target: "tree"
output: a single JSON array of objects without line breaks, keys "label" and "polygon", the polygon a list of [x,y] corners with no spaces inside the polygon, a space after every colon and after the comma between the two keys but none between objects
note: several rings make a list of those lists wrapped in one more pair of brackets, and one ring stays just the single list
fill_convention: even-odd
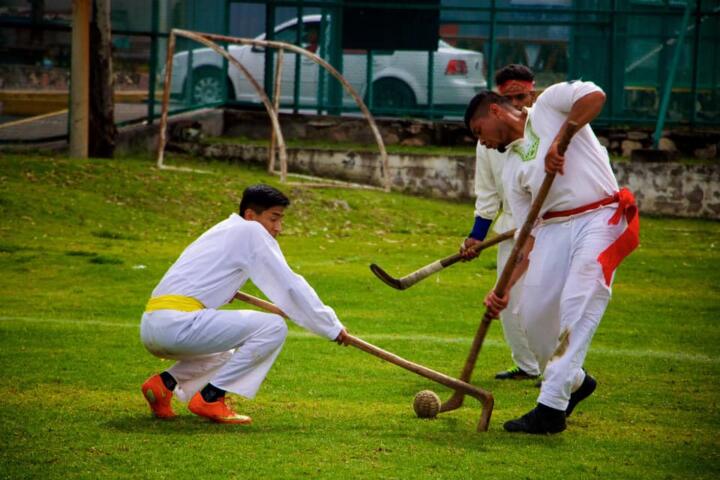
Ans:
[{"label": "tree", "polygon": [[113,157],[116,144],[117,130],[114,121],[114,82],[112,68],[112,46],[110,12],[110,0],[93,0],[93,10],[90,28],[90,111],[89,134],[89,155],[93,157],[109,158]]}]

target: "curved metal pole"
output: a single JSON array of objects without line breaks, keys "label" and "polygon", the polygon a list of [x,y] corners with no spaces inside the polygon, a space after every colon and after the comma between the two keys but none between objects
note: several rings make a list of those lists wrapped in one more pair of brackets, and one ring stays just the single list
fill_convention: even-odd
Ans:
[{"label": "curved metal pole", "polygon": [[[179,29],[171,29],[171,36],[176,35],[188,38],[206,46],[225,58],[243,73],[251,84],[252,84],[265,107],[271,120],[272,126],[276,136],[279,150],[281,164],[287,162],[287,152],[277,116],[269,99],[262,88],[246,68],[236,59],[230,55],[227,51],[208,39],[210,34],[199,34],[195,32]],[[166,82],[163,103],[163,115],[164,121],[161,120],[161,129],[158,148],[158,166],[162,165],[161,153],[164,149],[165,143],[165,131],[167,124],[167,106],[166,95],[169,99],[169,87],[170,69],[166,68]],[[172,64],[170,56],[168,60],[170,67]]]},{"label": "curved metal pole", "polygon": [[382,160],[382,173],[385,192],[390,190],[391,182],[388,158],[384,143],[374,118],[363,101],[355,90],[345,78],[331,65],[322,58],[311,52],[295,45],[284,42],[243,38],[207,33],[196,33],[185,30],[172,29],[179,34],[190,34],[224,42],[269,48],[284,49],[306,56],[316,63],[324,68],[340,82],[348,93],[352,96],[358,106],[366,118],[375,138]]}]

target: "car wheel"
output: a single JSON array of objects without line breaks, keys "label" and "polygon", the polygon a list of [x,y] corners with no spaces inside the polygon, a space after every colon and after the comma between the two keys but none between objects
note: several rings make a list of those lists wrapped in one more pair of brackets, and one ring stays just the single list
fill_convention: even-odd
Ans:
[{"label": "car wheel", "polygon": [[[193,71],[191,94],[192,104],[205,104],[223,101],[223,77],[222,70],[216,68],[202,67]],[[234,90],[231,82],[227,78],[227,91],[228,99],[235,99]]]},{"label": "car wheel", "polygon": [[387,78],[378,80],[373,83],[373,107],[391,109],[408,109],[416,107],[417,104],[414,92],[407,84],[400,80]]}]

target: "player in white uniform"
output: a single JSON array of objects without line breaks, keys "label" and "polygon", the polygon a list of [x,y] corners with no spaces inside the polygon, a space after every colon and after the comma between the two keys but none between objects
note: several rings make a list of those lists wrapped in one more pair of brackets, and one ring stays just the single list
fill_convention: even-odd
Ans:
[{"label": "player in white uniform", "polygon": [[333,310],[322,303],[311,286],[288,266],[275,238],[281,232],[284,210],[290,202],[280,191],[265,185],[256,185],[245,189],[240,206],[240,215],[233,214],[204,233],[184,251],[167,272],[153,292],[142,318],[141,339],[148,350],[156,356],[178,360],[170,369],[148,379],[142,386],[142,391],[154,415],[159,418],[170,418],[175,416],[170,403],[174,393],[181,401],[189,402],[188,408],[194,413],[220,423],[251,423],[251,418],[232,411],[225,403],[225,393],[230,392],[253,399],[282,347],[287,333],[287,326],[281,316],[249,310],[217,310],[222,306],[232,302],[237,292],[249,279],[295,322],[319,335],[346,344],[346,332]]},{"label": "player in white uniform", "polygon": [[[477,257],[468,249],[473,245],[479,243],[485,238],[490,226],[495,218],[493,229],[496,233],[502,233],[517,227],[504,195],[502,183],[502,173],[507,154],[486,147],[478,140],[476,152],[475,187],[476,198],[473,228],[460,250],[466,259]],[[535,355],[529,348],[524,329],[516,308],[516,302],[520,295],[521,283],[517,283],[513,290],[508,308],[499,315],[506,341],[511,350],[514,366],[495,375],[495,379],[508,380],[534,379],[539,377],[540,371]],[[512,64],[499,69],[495,76],[495,81],[499,93],[509,100],[515,109],[520,110],[533,104],[535,97],[533,72],[525,65]],[[514,245],[512,239],[499,244],[497,254],[497,266],[498,278],[502,271]],[[470,119],[466,119],[466,126],[470,128],[468,123]]]},{"label": "player in white uniform", "polygon": [[[513,215],[519,224],[525,219],[547,171],[558,173],[540,212],[541,220],[535,227],[513,276],[513,283],[525,272],[519,311],[526,327],[528,342],[545,372],[537,407],[520,418],[505,423],[505,429],[512,432],[541,433],[557,433],[566,429],[566,420],[578,403],[594,392],[597,382],[582,367],[593,335],[609,302],[614,271],[621,261],[639,244],[639,221],[633,195],[626,189],[619,190],[605,148],[601,146],[588,123],[598,115],[606,99],[602,90],[591,82],[576,81],[552,85],[540,95],[532,109],[517,111],[502,97],[491,92],[479,93],[471,103],[471,130],[487,147],[509,152],[503,174],[503,184]],[[508,296],[501,298],[492,290],[486,298],[486,306],[495,316],[508,305]],[[559,155],[557,146],[567,129],[575,132],[564,156]]]}]

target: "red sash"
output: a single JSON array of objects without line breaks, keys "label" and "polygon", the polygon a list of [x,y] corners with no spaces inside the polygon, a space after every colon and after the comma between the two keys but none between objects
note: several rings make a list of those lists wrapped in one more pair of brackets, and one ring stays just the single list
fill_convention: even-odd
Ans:
[{"label": "red sash", "polygon": [[605,199],[573,209],[564,211],[548,212],[543,215],[544,220],[578,214],[605,206],[614,203],[618,203],[617,209],[607,224],[617,225],[624,215],[627,222],[627,229],[608,247],[599,255],[597,260],[601,265],[606,285],[610,285],[613,273],[622,261],[626,257],[639,245],[639,235],[640,227],[638,211],[634,196],[628,188],[622,188],[619,192]]},{"label": "red sash", "polygon": [[606,283],[609,287],[612,278],[612,274],[622,261],[626,257],[639,245],[640,224],[638,210],[633,193],[628,188],[623,188],[613,197],[617,198],[618,204],[618,208],[613,216],[607,224],[614,225],[618,224],[624,215],[627,222],[627,227],[623,233],[605,250],[598,257],[598,261],[602,267]]}]

